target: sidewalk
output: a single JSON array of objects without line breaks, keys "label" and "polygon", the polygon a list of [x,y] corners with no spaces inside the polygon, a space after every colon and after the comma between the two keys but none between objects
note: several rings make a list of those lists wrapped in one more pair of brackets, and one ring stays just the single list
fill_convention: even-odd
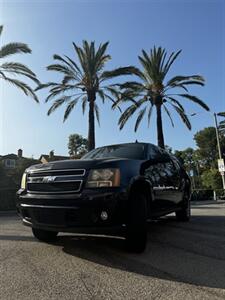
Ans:
[{"label": "sidewalk", "polygon": [[0,217],[9,216],[13,216],[17,215],[17,211],[15,210],[9,210],[5,211],[0,211]]},{"label": "sidewalk", "polygon": [[200,201],[191,201],[191,206],[197,205],[201,205],[216,204],[225,204],[225,200],[204,200]]}]

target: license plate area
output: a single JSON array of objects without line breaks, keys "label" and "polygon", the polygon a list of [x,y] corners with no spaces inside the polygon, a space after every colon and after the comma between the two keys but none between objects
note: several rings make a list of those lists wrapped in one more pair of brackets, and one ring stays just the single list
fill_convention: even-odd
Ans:
[{"label": "license plate area", "polygon": [[37,223],[51,225],[61,226],[65,225],[65,214],[64,210],[54,209],[34,209],[33,213],[34,215],[34,217]]}]

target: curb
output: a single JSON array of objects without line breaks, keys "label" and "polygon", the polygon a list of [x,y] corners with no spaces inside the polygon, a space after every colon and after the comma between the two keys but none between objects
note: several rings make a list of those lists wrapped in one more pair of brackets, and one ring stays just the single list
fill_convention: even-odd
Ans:
[{"label": "curb", "polygon": [[6,211],[0,211],[0,217],[3,216],[12,216],[17,215],[17,211],[15,210],[10,210]]},{"label": "curb", "polygon": [[205,200],[207,201],[203,200],[205,201],[191,201],[191,206],[200,205],[216,204],[225,204],[225,201],[223,200],[207,200],[209,201]]}]

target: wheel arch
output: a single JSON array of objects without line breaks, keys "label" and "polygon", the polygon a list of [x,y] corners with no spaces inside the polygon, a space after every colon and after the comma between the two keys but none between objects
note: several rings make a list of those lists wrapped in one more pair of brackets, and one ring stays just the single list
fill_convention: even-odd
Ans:
[{"label": "wheel arch", "polygon": [[154,196],[153,195],[153,191],[151,182],[148,181],[144,178],[135,178],[131,183],[129,189],[129,199],[132,194],[134,190],[137,191],[144,192],[144,193],[147,197],[147,205],[148,217],[150,214],[151,203],[152,201]]}]

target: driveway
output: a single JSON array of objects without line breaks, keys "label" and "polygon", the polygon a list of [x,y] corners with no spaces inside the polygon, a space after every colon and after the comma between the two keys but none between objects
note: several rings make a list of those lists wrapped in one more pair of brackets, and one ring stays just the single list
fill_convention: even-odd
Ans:
[{"label": "driveway", "polygon": [[206,300],[225,299],[225,204],[211,204],[207,205],[195,205],[192,209],[193,216],[190,223],[177,223],[172,215],[149,224],[148,246],[144,254],[132,254],[125,251],[122,240],[96,237],[79,236],[60,234],[58,242],[54,244],[47,244],[39,242],[32,237],[30,229],[22,225],[20,220],[14,215],[0,215],[0,299],[80,299],[164,299],[168,300],[173,299],[202,299]]}]

